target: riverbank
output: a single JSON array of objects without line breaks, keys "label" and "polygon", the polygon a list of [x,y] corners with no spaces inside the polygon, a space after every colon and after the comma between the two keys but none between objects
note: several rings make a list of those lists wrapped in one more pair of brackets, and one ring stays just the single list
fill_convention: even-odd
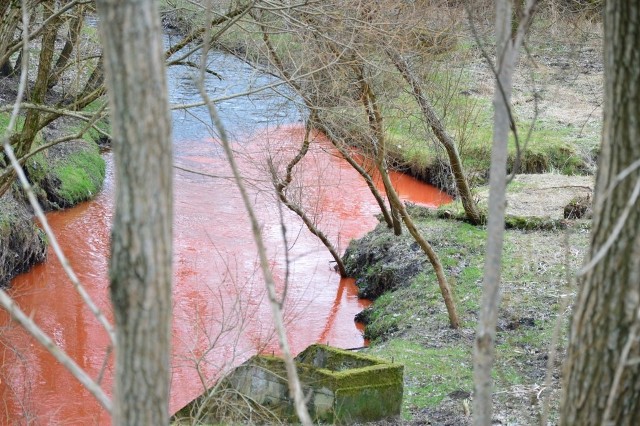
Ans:
[{"label": "riverbank", "polygon": [[[25,172],[41,205],[45,211],[58,210],[71,207],[96,196],[101,189],[105,175],[105,163],[101,156],[97,141],[102,140],[97,132],[87,132],[82,139],[75,139],[57,144],[30,157],[24,165]],[[43,261],[46,257],[47,240],[42,231],[34,222],[32,209],[21,186],[16,181],[7,192],[0,197],[0,286],[5,286],[18,274],[26,271],[34,265]],[[51,142],[63,135],[76,133],[80,127],[79,121],[63,117],[55,121],[41,131],[34,141],[34,149]],[[1,77],[0,82],[0,99],[3,104],[10,105],[15,100],[17,83],[16,77]],[[8,121],[8,113],[0,113],[0,134],[4,134]]]},{"label": "riverbank", "polygon": [[[449,328],[447,312],[439,292],[434,272],[419,248],[407,233],[397,239],[382,223],[364,238],[351,242],[344,259],[350,273],[354,275],[360,294],[377,299],[358,318],[366,323],[365,336],[371,340],[371,346],[364,352],[405,364],[405,382],[403,418],[407,424],[471,424],[468,410],[473,389],[473,368],[472,355],[482,287],[486,229],[455,220],[441,218],[443,212],[456,206],[444,206],[437,212],[413,206],[410,211],[422,234],[426,236],[440,257],[450,283],[462,325],[457,331]],[[560,389],[561,365],[563,358],[570,307],[577,289],[572,277],[581,264],[589,245],[589,221],[585,219],[564,219],[563,196],[556,202],[554,195],[563,191],[573,191],[573,197],[580,197],[586,187],[592,186],[591,178],[586,177],[570,186],[563,175],[524,175],[510,185],[508,214],[540,218],[537,207],[526,208],[516,202],[523,194],[543,192],[548,201],[545,218],[558,218],[562,229],[510,229],[506,231],[495,368],[494,419],[502,424],[536,424],[548,396],[552,423],[557,413]],[[554,328],[560,324],[559,339],[553,344]]]},{"label": "riverbank", "polygon": [[[601,131],[602,82],[601,25],[591,18],[573,15],[561,16],[544,7],[536,18],[514,80],[513,106],[520,142],[519,173],[545,173],[519,176],[509,185],[509,212],[503,282],[503,302],[500,314],[496,368],[495,421],[504,424],[537,424],[548,396],[552,422],[558,407],[561,363],[570,306],[576,291],[570,279],[587,251],[589,230],[588,213]],[[373,341],[367,352],[406,364],[403,417],[408,424],[470,424],[469,410],[472,387],[472,350],[481,292],[486,230],[454,219],[462,216],[457,203],[433,213],[412,207],[414,220],[442,259],[456,299],[463,326],[455,332],[449,328],[446,313],[431,269],[411,237],[396,238],[382,225],[351,246],[345,257],[351,274],[357,278],[361,296],[378,297],[371,308],[358,317],[368,323],[365,333]],[[493,74],[468,26],[451,27],[462,35],[444,51],[422,59],[408,54],[422,74],[426,88],[449,133],[454,135],[476,198],[485,206],[492,133]],[[372,81],[379,89],[377,100],[382,104],[389,165],[454,194],[455,190],[442,150],[427,129],[393,67],[363,46],[356,52],[370,60]],[[340,74],[321,69],[317,80],[300,79],[322,103],[321,128],[358,148],[370,146],[367,117],[355,87]],[[252,63],[267,67],[270,63],[257,24],[243,21],[242,31],[226,33],[218,46]],[[308,68],[325,62],[311,50],[292,41],[296,35],[283,29],[271,35],[276,50],[293,63],[289,70],[304,76]],[[509,146],[509,171],[513,171],[518,149],[513,138]],[[479,30],[487,46],[491,46],[492,23]],[[450,22],[443,19],[429,30],[440,35]],[[561,324],[559,342],[552,344],[555,324]],[[434,12],[432,21],[442,16]]]}]

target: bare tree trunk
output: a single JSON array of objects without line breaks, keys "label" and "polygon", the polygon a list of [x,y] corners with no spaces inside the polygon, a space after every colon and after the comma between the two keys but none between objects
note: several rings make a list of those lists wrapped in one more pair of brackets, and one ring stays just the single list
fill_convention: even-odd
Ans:
[{"label": "bare tree trunk", "polygon": [[168,423],[168,399],[169,395],[172,257],[172,150],[170,118],[159,15],[152,0],[98,0],[99,28],[104,49],[105,79],[108,89],[113,132],[113,149],[116,166],[116,205],[112,234],[110,276],[111,292],[116,324],[116,356],[113,425],[160,425]]},{"label": "bare tree trunk", "polygon": [[361,99],[367,115],[370,129],[372,135],[374,152],[375,157],[374,161],[381,176],[387,197],[390,199],[390,211],[394,233],[397,237],[402,234],[402,228],[400,215],[397,207],[391,200],[391,193],[395,194],[395,190],[392,185],[388,175],[388,169],[386,159],[386,140],[383,128],[383,118],[374,92],[364,75],[363,66],[353,66],[359,77],[361,88]]},{"label": "bare tree trunk", "polygon": [[496,0],[496,60],[494,68],[496,79],[493,102],[494,110],[493,146],[491,155],[489,207],[487,225],[487,240],[481,305],[474,350],[474,426],[490,426],[492,419],[492,384],[491,373],[494,361],[496,328],[500,295],[501,266],[504,232],[504,222],[506,203],[506,176],[509,132],[512,125],[510,109],[513,73],[518,59],[518,52],[530,24],[537,0],[528,0],[515,34],[512,31],[511,19],[512,15],[512,0]]},{"label": "bare tree trunk", "polygon": [[566,425],[636,425],[640,416],[640,347],[639,343],[640,269],[640,146],[638,142],[640,106],[640,5],[636,2],[611,2],[606,3],[604,19],[604,51],[605,83],[603,137],[597,177],[590,253],[582,272],[570,332],[570,342],[565,366],[563,399],[560,424]]},{"label": "bare tree trunk", "polygon": [[413,94],[421,109],[422,113],[437,139],[445,149],[447,153],[456,184],[457,189],[466,215],[470,222],[477,225],[483,223],[484,219],[480,213],[473,198],[455,142],[451,136],[447,133],[442,123],[438,118],[434,110],[424,92],[419,81],[413,74],[406,60],[398,53],[387,47],[387,53],[407,83],[411,86]]},{"label": "bare tree trunk", "polygon": [[[48,91],[48,82],[52,68],[56,37],[60,23],[59,19],[55,19],[52,23],[47,26],[43,32],[36,79],[30,98],[30,102],[36,104],[44,103],[45,97]],[[17,156],[20,158],[29,152],[37,133],[41,128],[39,124],[41,114],[39,110],[31,109],[27,111],[22,131],[16,136],[12,142]],[[44,14],[43,18],[46,19],[53,14],[54,1],[45,1],[43,5]]]},{"label": "bare tree trunk", "polygon": [[508,113],[512,83],[513,65],[510,40],[511,32],[511,0],[496,0],[496,66],[497,78],[493,101],[494,111],[493,140],[490,171],[490,187],[486,250],[481,307],[475,343],[474,360],[474,425],[479,426],[490,426],[492,417],[492,384],[491,374],[495,353],[495,338],[498,308],[500,301],[499,287],[501,276],[501,267],[506,199],[505,193],[506,187],[507,147],[510,125]]},{"label": "bare tree trunk", "polygon": [[[0,58],[4,57],[10,44],[14,41],[16,30],[21,19],[21,10],[19,2],[3,1],[0,5],[0,16],[2,16],[2,20],[0,20]],[[11,74],[13,70],[13,68],[8,58],[0,61],[0,75],[7,76]]]},{"label": "bare tree trunk", "polygon": [[[459,319],[456,310],[455,303],[452,296],[441,261],[429,243],[420,233],[394,189],[393,189],[388,195],[391,202],[398,212],[409,232],[421,248],[426,255],[435,272],[440,291],[448,313],[449,321],[451,328],[457,329],[460,325]],[[388,180],[388,185],[391,185],[388,175],[383,175],[383,179]]]},{"label": "bare tree trunk", "polygon": [[394,226],[395,235],[401,235],[401,220],[403,221],[412,236],[422,249],[435,271],[439,288],[447,310],[450,324],[452,328],[459,328],[459,320],[449,285],[446,278],[442,264],[437,255],[427,240],[421,235],[394,188],[386,168],[385,156],[385,139],[382,124],[382,115],[374,93],[361,71],[362,99],[368,115],[372,134],[376,141],[376,163],[379,171],[390,203]]},{"label": "bare tree trunk", "polygon": [[58,57],[48,82],[48,87],[51,88],[57,84],[69,61],[76,45],[84,22],[85,9],[85,5],[79,5],[75,14],[70,20],[68,24],[68,34],[64,45]]}]

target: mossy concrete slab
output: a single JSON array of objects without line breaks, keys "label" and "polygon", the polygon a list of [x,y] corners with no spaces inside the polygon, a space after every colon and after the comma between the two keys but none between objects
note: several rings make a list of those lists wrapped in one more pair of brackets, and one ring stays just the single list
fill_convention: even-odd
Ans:
[{"label": "mossy concrete slab", "polygon": [[[298,372],[307,400],[308,409],[315,422],[339,424],[373,421],[400,415],[403,393],[403,376],[404,366],[377,358],[322,345],[312,345],[295,358]],[[294,411],[293,400],[289,397],[286,371],[284,361],[280,358],[272,356],[258,355],[245,362],[224,379],[223,387],[232,389],[248,400],[268,409],[282,420],[295,422],[297,418]],[[175,417],[188,416],[196,410],[206,417],[203,421],[216,421],[213,410],[201,409],[207,392],[203,396],[193,401],[179,412]]]}]

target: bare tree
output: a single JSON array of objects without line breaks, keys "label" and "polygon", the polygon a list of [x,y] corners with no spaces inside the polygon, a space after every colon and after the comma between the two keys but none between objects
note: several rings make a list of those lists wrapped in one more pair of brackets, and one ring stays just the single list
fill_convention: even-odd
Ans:
[{"label": "bare tree", "polygon": [[[358,135],[354,138],[359,149],[370,158],[381,178],[389,203],[389,214],[382,203],[384,218],[397,236],[401,234],[403,221],[411,234],[422,249],[435,270],[438,284],[448,312],[451,326],[457,329],[459,322],[452,295],[440,260],[426,239],[421,235],[392,185],[389,173],[384,113],[378,94],[379,84],[374,83],[375,76],[381,72],[382,66],[375,61],[376,52],[385,51],[382,46],[372,41],[384,31],[373,24],[381,15],[369,3],[357,2],[352,10],[340,9],[336,4],[316,5],[271,13],[266,10],[250,13],[260,27],[267,57],[270,61],[273,69],[299,93],[317,121],[333,136],[338,125],[330,120],[328,112],[337,105],[339,112],[349,108],[349,113],[357,115]],[[306,47],[304,56],[300,57],[293,52],[279,52],[272,42],[271,29],[286,27],[290,35]],[[339,24],[329,26],[330,19],[337,19]],[[310,68],[316,70],[308,74],[300,72]],[[340,143],[334,141],[334,145],[340,148]]]},{"label": "bare tree", "polygon": [[172,141],[166,77],[159,15],[153,0],[99,0],[97,4],[99,17],[99,27],[104,53],[105,80],[108,88],[117,186],[111,248],[110,283],[116,326],[115,376],[113,424],[159,425],[168,423],[168,405],[170,366],[172,255]]},{"label": "bare tree", "polygon": [[435,136],[445,149],[447,153],[454,178],[456,183],[456,187],[468,220],[472,223],[478,225],[485,222],[472,195],[470,186],[467,179],[457,145],[453,138],[447,131],[435,111],[424,91],[421,84],[412,71],[408,62],[397,52],[388,47],[387,53],[398,70],[406,81],[410,86],[415,99],[419,105],[425,120],[431,128]]},{"label": "bare tree", "polygon": [[344,264],[338,252],[327,236],[316,225],[311,217],[306,214],[300,203],[295,202],[287,192],[287,190],[293,179],[292,173],[294,168],[304,157],[308,151],[311,139],[312,123],[313,119],[311,117],[305,127],[305,132],[302,144],[300,149],[294,158],[287,164],[284,178],[279,178],[277,169],[270,158],[269,162],[269,166],[272,177],[273,184],[279,199],[287,208],[297,214],[311,233],[320,239],[323,244],[330,253],[336,264],[336,269],[339,273],[341,277],[347,277]]},{"label": "bare tree", "polygon": [[621,2],[611,1],[606,3],[604,18],[604,56],[605,76],[603,137],[597,175],[590,251],[586,264],[580,272],[579,287],[570,330],[570,340],[565,367],[563,401],[561,411],[561,425],[635,425],[640,417],[640,346],[639,342],[640,312],[640,233],[640,148],[637,137],[640,127],[637,118],[640,105],[640,89],[637,84],[640,79],[640,6],[635,2]]}]

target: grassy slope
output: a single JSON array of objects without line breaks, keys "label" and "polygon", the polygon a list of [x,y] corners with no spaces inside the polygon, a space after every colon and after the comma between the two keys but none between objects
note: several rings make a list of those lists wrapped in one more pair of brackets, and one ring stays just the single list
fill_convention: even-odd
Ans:
[{"label": "grassy slope", "polygon": [[[374,338],[369,352],[404,363],[406,367],[404,417],[409,418],[435,410],[447,410],[461,415],[462,407],[457,399],[467,397],[472,390],[472,348],[480,297],[486,230],[461,222],[439,219],[431,214],[416,216],[421,230],[433,245],[445,266],[463,325],[459,331],[449,329],[446,310],[440,296],[433,271],[428,266],[394,292],[386,293],[375,301],[367,329]],[[573,294],[574,288],[566,285],[565,252],[569,263],[569,270],[573,272],[581,261],[587,245],[587,233],[579,222],[571,225],[566,232],[571,244],[565,246],[565,232],[508,230],[506,234],[502,290],[503,298],[500,311],[496,370],[496,403],[508,418],[533,421],[539,406],[531,407],[529,398],[544,381],[547,357],[553,329],[558,317],[561,295]],[[397,241],[401,245],[408,246],[407,239]]]}]

